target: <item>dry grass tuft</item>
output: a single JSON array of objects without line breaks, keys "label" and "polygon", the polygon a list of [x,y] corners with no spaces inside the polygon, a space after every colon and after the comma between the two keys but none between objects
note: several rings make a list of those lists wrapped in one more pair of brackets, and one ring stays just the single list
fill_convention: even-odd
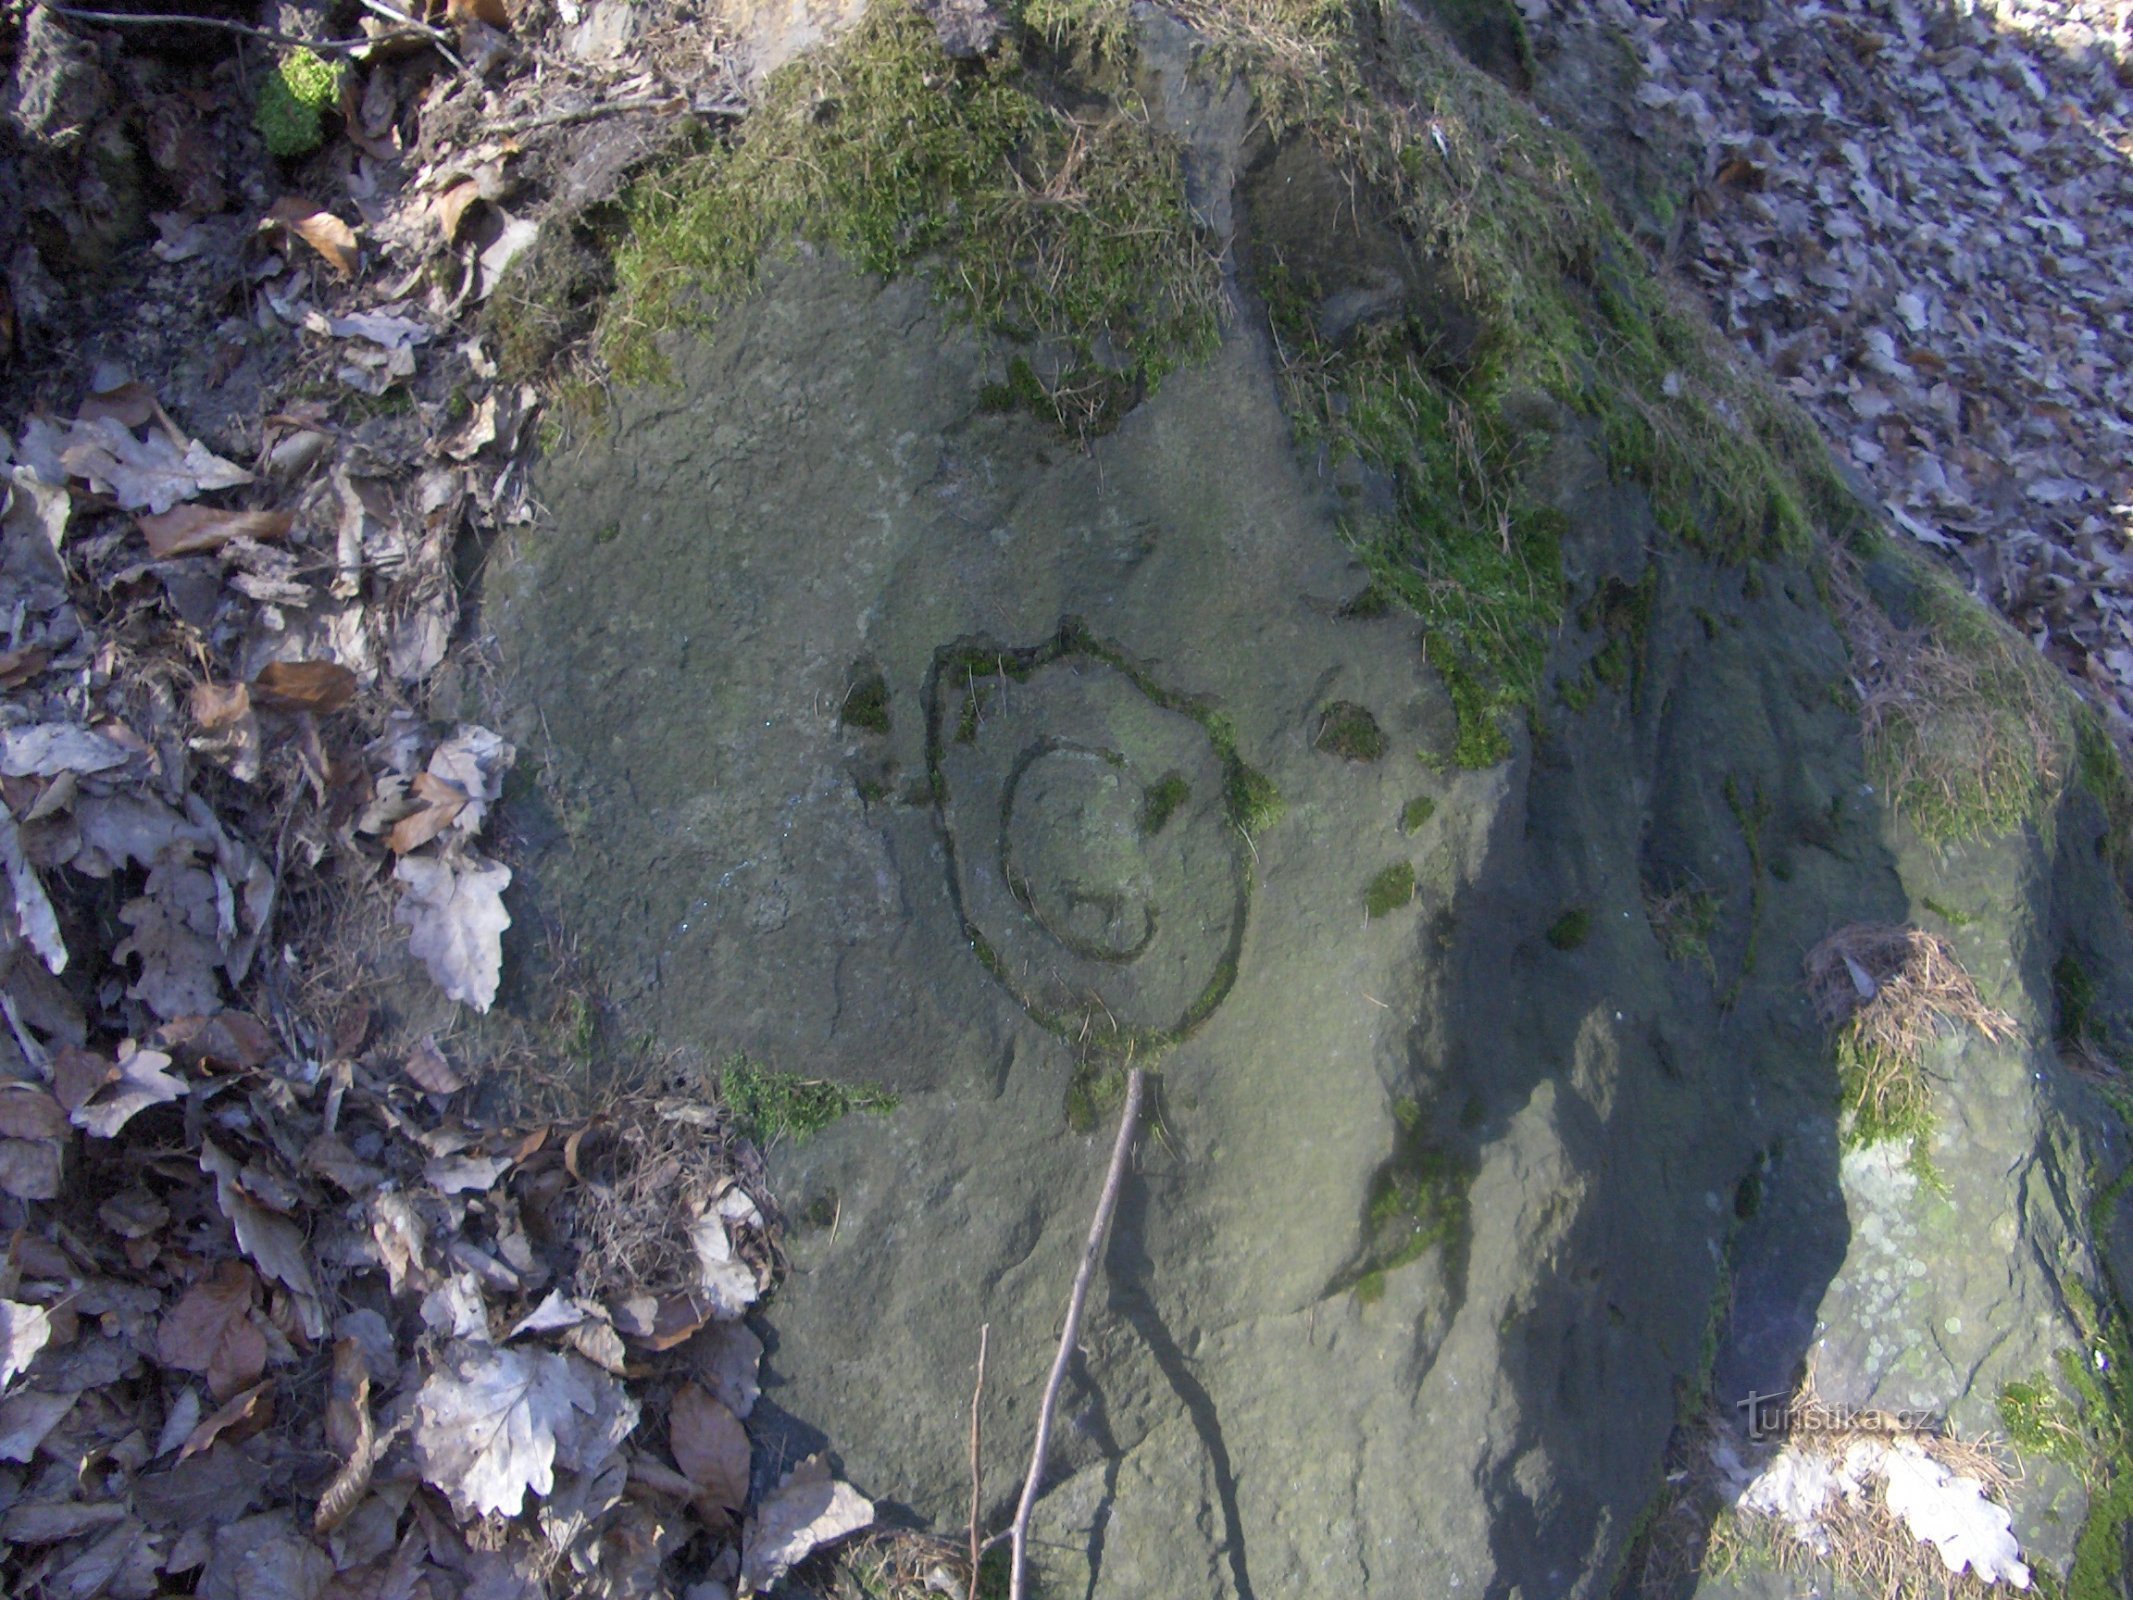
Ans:
[{"label": "dry grass tuft", "polygon": [[1853,924],[1834,932],[1810,950],[1804,962],[1808,991],[1824,1024],[1837,1030],[1837,1050],[1844,1103],[1855,1114],[1853,1140],[1862,1145],[1921,1132],[1930,1123],[1930,1088],[1923,1065],[1926,1051],[1944,1024],[1972,1027],[1996,1042],[2014,1037],[2014,1019],[1987,1005],[1948,945],[1932,934],[1905,926]]},{"label": "dry grass tuft", "polygon": [[[581,1292],[607,1296],[681,1291],[693,1285],[697,1259],[690,1228],[726,1190],[739,1185],[769,1219],[768,1188],[760,1158],[750,1142],[736,1135],[726,1115],[697,1102],[635,1096],[623,1099],[569,1137],[565,1147],[566,1165],[577,1181],[573,1233],[581,1248],[576,1274]],[[775,1248],[770,1233],[744,1230],[739,1254],[755,1263],[752,1252],[761,1251],[767,1265]]]},{"label": "dry grass tuft", "polygon": [[1936,568],[1906,562],[1917,621],[1901,626],[1870,594],[1857,560],[1842,549],[1830,548],[1829,571],[1831,604],[1849,647],[1861,703],[1861,724],[1870,770],[1892,806],[1934,844],[2003,832],[2034,816],[2058,793],[2068,769],[2071,737],[2051,666]]}]

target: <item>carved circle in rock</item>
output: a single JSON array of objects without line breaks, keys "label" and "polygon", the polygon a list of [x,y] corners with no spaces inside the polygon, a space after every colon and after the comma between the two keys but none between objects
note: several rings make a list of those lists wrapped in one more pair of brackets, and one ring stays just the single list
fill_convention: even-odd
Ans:
[{"label": "carved circle in rock", "polygon": [[1128,659],[1070,622],[1042,645],[1010,649],[968,640],[937,650],[926,697],[928,764],[946,844],[951,890],[978,959],[1040,1024],[1080,1043],[1147,1048],[1176,1041],[1213,1013],[1234,981],[1251,888],[1248,848],[1225,808],[1229,758],[1216,746],[1205,707],[1163,688]]}]

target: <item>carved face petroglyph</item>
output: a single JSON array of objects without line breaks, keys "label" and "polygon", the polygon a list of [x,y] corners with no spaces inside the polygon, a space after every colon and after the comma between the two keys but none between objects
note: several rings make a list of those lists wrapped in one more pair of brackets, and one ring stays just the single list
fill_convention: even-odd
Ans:
[{"label": "carved face petroglyph", "polygon": [[928,690],[928,763],[946,844],[952,892],[979,960],[1041,1025],[1074,1039],[1098,1032],[1121,1044],[1156,1045],[1178,1040],[1213,1012],[1233,984],[1251,888],[1248,847],[1224,803],[1232,758],[1218,747],[1206,709],[1168,692],[1125,658],[1070,624],[1043,644],[1018,650],[965,641],[937,651]]}]

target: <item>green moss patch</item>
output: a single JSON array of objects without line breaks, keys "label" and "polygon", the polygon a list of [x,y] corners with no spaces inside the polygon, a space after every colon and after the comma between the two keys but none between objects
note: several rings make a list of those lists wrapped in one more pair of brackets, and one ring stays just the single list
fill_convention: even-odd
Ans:
[{"label": "green moss patch", "polygon": [[718,1075],[717,1095],[741,1134],[763,1147],[785,1140],[803,1141],[852,1112],[891,1112],[898,1103],[896,1096],[877,1087],[807,1079],[798,1074],[767,1069],[738,1054],[723,1064]]},{"label": "green moss patch", "polygon": [[[914,7],[880,0],[847,35],[780,70],[733,143],[710,147],[640,184],[629,200],[628,235],[616,259],[616,293],[600,323],[599,349],[619,377],[636,381],[664,374],[657,341],[671,329],[707,326],[752,289],[762,262],[805,240],[834,250],[860,269],[892,277],[927,259],[939,297],[969,323],[1028,345],[999,394],[1004,403],[1031,403],[1077,434],[1097,431],[1182,362],[1211,351],[1220,334],[1220,268],[1186,202],[1178,148],[1122,79],[1099,101],[1086,81],[1067,93],[1010,41],[982,60],[956,63],[942,53],[931,25]],[[1048,20],[1052,48],[1096,50],[1104,24],[1094,13],[1062,10]]]},{"label": "green moss patch", "polygon": [[1160,833],[1174,815],[1190,798],[1190,787],[1183,775],[1173,772],[1165,775],[1145,790],[1140,820],[1141,832],[1150,836]]},{"label": "green moss patch", "polygon": [[323,140],[322,115],[337,106],[344,69],[336,62],[329,62],[305,47],[289,50],[261,81],[253,120],[271,155],[290,159],[314,151]]},{"label": "green moss patch", "polygon": [[1589,911],[1582,907],[1575,907],[1564,912],[1546,931],[1547,942],[1557,950],[1567,952],[1581,947],[1590,937],[1592,921]]},{"label": "green moss patch", "polygon": [[1400,820],[1400,831],[1406,835],[1413,835],[1435,815],[1436,801],[1426,794],[1412,799],[1403,807]]},{"label": "green moss patch", "polygon": [[890,694],[884,676],[878,671],[860,669],[844,698],[839,713],[840,726],[874,734],[886,734],[890,729]]},{"label": "green moss patch", "polygon": [[1319,730],[1314,743],[1317,750],[1359,763],[1374,762],[1382,758],[1387,748],[1385,736],[1375,718],[1366,708],[1349,701],[1334,701],[1321,714]]},{"label": "green moss patch", "polygon": [[1351,1270],[1350,1287],[1362,1304],[1371,1304],[1383,1296],[1388,1274],[1414,1263],[1434,1250],[1462,1251],[1468,1219],[1467,1193],[1472,1177],[1472,1165],[1432,1142],[1418,1125],[1401,1122],[1395,1151],[1373,1182],[1365,1212],[1359,1261]]},{"label": "green moss patch", "polygon": [[1364,905],[1369,918],[1378,919],[1412,903],[1416,893],[1416,874],[1411,862],[1403,861],[1383,870],[1373,878],[1364,893]]}]

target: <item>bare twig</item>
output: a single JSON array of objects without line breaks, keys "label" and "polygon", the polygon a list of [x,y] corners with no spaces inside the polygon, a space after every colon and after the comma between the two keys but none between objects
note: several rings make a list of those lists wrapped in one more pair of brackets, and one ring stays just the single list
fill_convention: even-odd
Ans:
[{"label": "bare twig", "polygon": [[465,62],[452,50],[450,37],[444,31],[417,18],[382,0],[361,0],[363,7],[380,18],[411,30],[429,39],[442,56],[460,73],[466,72]]},{"label": "bare twig", "polygon": [[975,1381],[971,1406],[970,1445],[971,1505],[968,1532],[970,1571],[969,1600],[976,1600],[979,1567],[982,1555],[980,1524],[982,1509],[981,1444],[981,1403],[984,1385],[989,1324],[981,1325]]},{"label": "bare twig", "polygon": [[1039,1410],[1031,1463],[1019,1500],[1012,1529],[1010,1600],[1025,1600],[1028,1527],[1042,1480],[1058,1397],[1075,1347],[1087,1295],[1100,1260],[1140,1119],[1145,1087],[1145,1069],[1135,1066],[1129,1072],[1125,1101],[1108,1169],[1079,1268],[1073,1284],[1060,1343],[1050,1369]]},{"label": "bare twig", "polygon": [[84,9],[56,3],[52,0],[38,0],[38,6],[54,15],[72,20],[102,25],[168,25],[206,27],[278,44],[307,48],[318,54],[350,54],[370,47],[375,41],[367,37],[348,40],[314,40],[248,25],[222,18],[182,14],[146,13],[122,13]]},{"label": "bare twig", "polygon": [[729,97],[698,102],[678,93],[668,92],[607,100],[564,110],[546,112],[498,125],[488,130],[492,135],[515,134],[556,126],[570,125],[614,115],[643,111],[663,111],[709,117],[738,117],[746,114],[748,106],[744,99]]}]

